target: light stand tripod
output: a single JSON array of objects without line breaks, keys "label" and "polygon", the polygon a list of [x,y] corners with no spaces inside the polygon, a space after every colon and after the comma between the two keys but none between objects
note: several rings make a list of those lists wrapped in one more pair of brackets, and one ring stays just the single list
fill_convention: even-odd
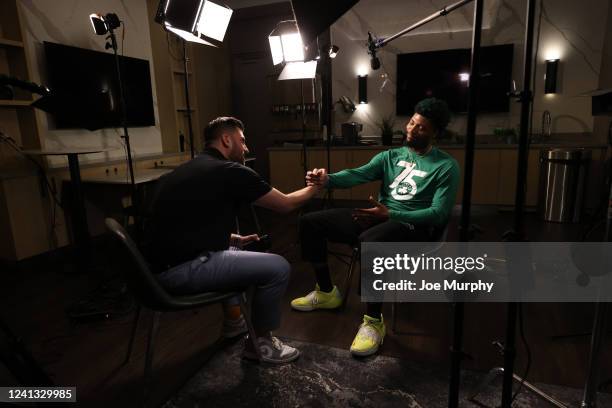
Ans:
[{"label": "light stand tripod", "polygon": [[[509,242],[518,242],[525,241],[523,226],[524,205],[525,200],[529,135],[529,123],[530,111],[533,98],[531,87],[533,52],[533,38],[535,14],[535,0],[528,0],[525,33],[524,63],[523,78],[523,90],[518,93],[512,93],[511,96],[516,96],[521,105],[519,148],[517,172],[517,183],[515,199],[515,208],[514,229],[504,233],[503,240]],[[561,402],[546,394],[514,373],[514,362],[516,354],[516,331],[517,319],[520,305],[515,302],[510,302],[507,307],[506,330],[506,338],[503,347],[504,364],[503,368],[493,368],[469,398],[474,399],[478,392],[499,374],[503,374],[502,391],[502,408],[510,408],[513,400],[512,380],[516,380],[552,404],[561,408],[565,407]]]},{"label": "light stand tripod", "polygon": [[[114,55],[119,91],[119,102],[121,113],[121,122],[124,133],[122,137],[125,142],[129,175],[130,179],[132,206],[136,209],[138,208],[137,201],[138,201],[135,187],[134,170],[131,152],[131,148],[129,134],[127,126],[127,105],[125,99],[125,95],[121,72],[120,62],[118,52],[118,47],[116,37],[114,30],[120,26],[121,22],[116,14],[109,13],[104,16],[94,14],[90,15],[90,19],[94,28],[95,34],[102,35],[109,33],[106,39],[111,41],[105,45],[105,49],[112,48]],[[138,217],[134,216],[135,222]]]},{"label": "light stand tripod", "polygon": [[[483,0],[475,0],[471,60],[471,69],[469,85],[468,118],[465,152],[465,162],[464,185],[460,233],[461,241],[468,241],[470,237],[470,217],[472,182],[474,155],[477,106],[477,97],[480,75],[480,42],[482,27]],[[464,354],[462,350],[464,311],[464,303],[458,302],[453,304],[453,337],[451,349],[451,361],[448,406],[452,408],[458,407],[461,361]],[[368,50],[372,57],[371,67],[377,70],[380,66],[380,62],[376,56],[376,50],[397,38],[457,9],[474,0],[463,0],[444,8],[384,40],[373,40],[369,33]]]},{"label": "light stand tripod", "polygon": [[[524,65],[523,76],[523,91],[515,95],[521,103],[520,127],[516,193],[515,198],[515,210],[514,229],[504,233],[504,240],[510,242],[518,242],[525,241],[525,235],[523,229],[523,220],[525,200],[529,136],[529,121],[531,105],[533,100],[533,94],[531,90],[531,76],[533,56],[533,38],[535,14],[535,0],[528,0],[525,33]],[[513,396],[512,384],[514,377],[514,362],[516,354],[516,328],[519,304],[511,302],[507,305],[506,336],[503,353],[504,357],[502,397],[502,408],[511,408]]]},{"label": "light stand tripod", "polygon": [[187,57],[186,44],[186,40],[183,39],[183,58],[184,80],[185,99],[186,107],[186,114],[188,125],[188,133],[190,149],[190,156],[192,160],[195,156],[194,143],[194,138],[192,124],[191,109],[189,93],[189,88],[187,64],[188,59]]},{"label": "light stand tripod", "polygon": [[[608,303],[597,302],[595,306],[595,315],[593,323],[593,330],[591,340],[587,378],[585,382],[583,397],[581,404],[581,408],[596,408],[596,397],[599,375],[599,370],[601,366],[600,352],[605,332],[605,326]],[[608,242],[612,241],[612,183],[609,184],[608,205],[606,228],[604,240]],[[611,122],[608,135],[609,139],[608,142],[611,143],[610,132],[612,128]]]},{"label": "light stand tripod", "polygon": [[302,139],[303,169],[303,174],[306,175],[308,168],[307,154],[306,139],[306,124],[305,107],[304,90],[303,79],[300,79],[301,108],[302,123],[301,125]]},{"label": "light stand tripod", "polygon": [[297,110],[301,110],[301,128],[302,150],[302,164],[304,175],[306,175],[308,168],[307,134],[307,127],[306,108],[304,90],[304,79],[308,79],[312,80],[313,100],[316,100],[316,92],[315,88],[316,80],[316,60],[314,64],[305,69],[300,65],[289,65],[292,64],[311,64],[312,62],[303,63],[299,62],[287,63],[280,74],[278,78],[279,81],[293,80],[300,80],[300,104],[298,109],[296,109],[296,115],[293,120],[297,120]]},{"label": "light stand tripod", "polygon": [[[504,240],[510,242],[520,242],[525,240],[523,220],[525,201],[528,157],[529,119],[533,95],[531,89],[531,75],[533,55],[533,40],[535,9],[535,0],[528,0],[527,9],[527,22],[525,32],[525,41],[523,83],[523,91],[515,95],[521,103],[519,150],[515,204],[515,211],[514,228],[504,234]],[[494,379],[499,374],[503,374],[502,403],[502,408],[511,408],[513,396],[512,385],[513,380],[518,381],[543,399],[560,408],[566,408],[564,404],[540,390],[517,375],[513,373],[516,350],[515,346],[517,317],[520,305],[514,302],[508,304],[507,316],[506,339],[503,349],[504,361],[504,368],[493,368],[470,398],[473,399],[481,389]],[[605,318],[607,303],[596,303],[589,359],[589,370],[585,384],[583,399],[580,407],[589,408],[594,408],[596,403],[597,382],[600,365],[599,357],[604,334]],[[608,210],[608,216],[605,240],[610,241],[611,235],[612,212]],[[609,196],[612,201],[612,188]]]},{"label": "light stand tripod", "polygon": [[[322,52],[319,48],[319,55],[321,55],[321,102],[318,106],[322,106],[322,121],[325,126],[325,133],[326,167],[328,174],[332,174],[331,163],[331,155],[332,115],[332,108],[333,108],[331,91],[332,75],[331,62],[332,58],[329,52]],[[328,187],[324,197],[323,208],[329,208],[333,207],[333,191]]]},{"label": "light stand tripod", "polygon": [[130,182],[131,208],[126,212],[133,217],[137,238],[140,235],[139,198],[137,194],[134,175],[134,171],[129,134],[127,124],[127,106],[125,98],[125,92],[122,78],[120,61],[118,53],[118,48],[116,36],[114,30],[120,26],[121,22],[115,13],[108,13],[104,16],[99,14],[94,13],[89,16],[91,22],[95,33],[99,35],[109,34],[105,39],[111,41],[106,43],[105,49],[112,48],[114,55],[117,79],[119,88],[119,102],[121,113],[121,123],[124,133],[121,137],[125,142],[126,153],[127,157],[128,171]]}]

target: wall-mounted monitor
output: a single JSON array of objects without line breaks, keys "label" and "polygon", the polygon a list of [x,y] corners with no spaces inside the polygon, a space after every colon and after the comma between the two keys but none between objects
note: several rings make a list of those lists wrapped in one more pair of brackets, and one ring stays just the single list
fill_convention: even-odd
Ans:
[{"label": "wall-mounted monitor", "polygon": [[[70,106],[59,109],[52,115],[57,129],[75,128],[109,128],[122,126],[119,93],[119,85],[117,79],[115,58],[113,54],[48,42],[44,42],[48,84],[49,88],[65,104]],[[142,127],[155,125],[149,60],[120,56],[119,61],[127,108],[127,126],[132,127]],[[96,124],[91,124],[92,119]]]},{"label": "wall-mounted monitor", "polygon": [[[411,115],[414,111],[415,104],[422,99],[432,96],[446,100],[454,114],[467,112],[471,49],[453,49],[446,50],[403,54],[397,55],[397,78],[396,109],[397,115]],[[481,64],[480,69],[481,77],[478,104],[478,112],[508,112],[510,100],[508,93],[511,89],[513,56],[513,44],[481,47]]]}]

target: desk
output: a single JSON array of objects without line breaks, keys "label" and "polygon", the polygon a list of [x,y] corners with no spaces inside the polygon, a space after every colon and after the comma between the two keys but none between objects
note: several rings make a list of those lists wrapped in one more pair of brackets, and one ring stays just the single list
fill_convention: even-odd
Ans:
[{"label": "desk", "polygon": [[88,154],[112,151],[121,148],[117,147],[101,148],[65,148],[37,150],[24,150],[23,153],[28,155],[35,156],[65,155],[68,157],[70,177],[70,182],[72,186],[72,193],[70,211],[74,221],[71,226],[72,233],[74,242],[73,242],[77,263],[80,268],[89,269],[91,258],[91,239],[87,222],[81,180],[81,178],[78,155],[83,154]]},{"label": "desk", "polygon": [[[130,217],[134,217],[135,227],[140,232],[142,217],[146,217],[152,194],[155,190],[155,183],[160,177],[173,171],[172,169],[162,169],[158,168],[148,169],[140,169],[136,168],[134,174],[134,188],[132,189],[131,183],[127,174],[107,173],[101,173],[82,177],[83,193],[89,203],[103,214],[102,218],[99,217],[100,213],[93,212],[88,214],[94,217],[89,219],[91,232],[95,235],[106,232],[105,224],[97,222],[109,216],[118,220],[122,220],[126,226]],[[141,238],[137,233],[134,237]],[[127,201],[128,195],[132,200]]]},{"label": "desk", "polygon": [[[162,176],[173,171],[173,167],[168,165],[161,168],[135,170],[134,175],[134,181],[136,185],[155,181]],[[112,175],[91,176],[83,178],[82,181],[85,183],[110,184],[117,185],[130,185],[130,179],[125,175],[112,174]]]},{"label": "desk", "polygon": [[[184,163],[180,163],[166,164],[156,165],[154,169],[175,169],[182,165],[186,163],[187,162],[182,162]],[[254,157],[247,157],[245,160],[245,165],[249,167],[253,168],[256,158]]]}]

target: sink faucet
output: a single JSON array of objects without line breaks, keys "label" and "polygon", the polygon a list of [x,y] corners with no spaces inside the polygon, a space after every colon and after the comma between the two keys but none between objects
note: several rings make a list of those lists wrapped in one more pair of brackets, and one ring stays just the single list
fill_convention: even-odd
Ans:
[{"label": "sink faucet", "polygon": [[551,133],[551,129],[552,121],[550,112],[547,110],[545,110],[542,115],[541,134],[542,139],[546,138],[550,140]]}]

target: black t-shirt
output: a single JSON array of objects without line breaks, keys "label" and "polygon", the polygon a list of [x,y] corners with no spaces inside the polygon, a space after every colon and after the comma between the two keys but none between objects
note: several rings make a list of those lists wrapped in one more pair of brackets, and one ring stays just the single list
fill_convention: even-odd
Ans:
[{"label": "black t-shirt", "polygon": [[161,178],[151,208],[152,215],[150,220],[148,253],[151,260],[157,267],[163,268],[180,264],[196,257],[204,251],[215,251],[228,249],[231,232],[235,232],[235,218],[240,205],[251,203],[269,192],[272,188],[255,171],[241,164],[225,159],[217,149],[207,149],[202,155],[179,167]]}]

